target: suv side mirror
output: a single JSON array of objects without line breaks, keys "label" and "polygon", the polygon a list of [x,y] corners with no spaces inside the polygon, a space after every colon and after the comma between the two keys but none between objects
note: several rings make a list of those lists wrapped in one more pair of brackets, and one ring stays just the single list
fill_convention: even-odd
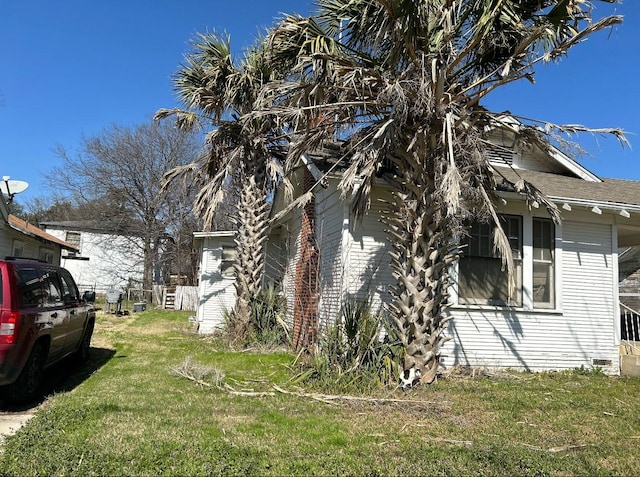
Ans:
[{"label": "suv side mirror", "polygon": [[91,303],[95,302],[96,296],[96,295],[95,291],[85,291],[82,296],[83,301],[90,303]]}]

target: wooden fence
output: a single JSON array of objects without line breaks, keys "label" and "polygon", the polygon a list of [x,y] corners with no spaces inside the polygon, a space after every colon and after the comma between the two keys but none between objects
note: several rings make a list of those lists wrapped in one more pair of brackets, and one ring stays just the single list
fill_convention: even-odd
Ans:
[{"label": "wooden fence", "polygon": [[198,306],[198,287],[192,286],[176,286],[174,287],[164,287],[154,292],[154,303],[156,299],[155,297],[161,297],[160,305],[167,309],[171,309],[187,311],[196,311]]}]

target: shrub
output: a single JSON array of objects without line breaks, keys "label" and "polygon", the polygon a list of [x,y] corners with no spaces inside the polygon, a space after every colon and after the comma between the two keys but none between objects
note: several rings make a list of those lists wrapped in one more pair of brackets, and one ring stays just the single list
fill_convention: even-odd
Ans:
[{"label": "shrub", "polygon": [[395,335],[386,315],[372,312],[370,299],[350,298],[344,301],[337,319],[320,338],[317,349],[302,363],[300,372],[297,376],[297,381],[311,379],[333,385],[337,384],[352,385],[362,388],[395,385],[398,381],[397,369],[402,356],[402,346]]},{"label": "shrub", "polygon": [[290,343],[288,326],[284,320],[286,309],[286,299],[274,284],[270,283],[261,290],[258,296],[250,300],[250,312],[248,321],[239,319],[233,311],[228,310],[224,312],[225,322],[221,337],[232,347],[243,347],[255,345],[264,345],[271,347],[286,345]]},{"label": "shrub", "polygon": [[261,343],[269,345],[283,345],[289,343],[289,330],[284,318],[286,310],[286,298],[274,284],[272,283],[263,288],[260,293],[251,303],[251,310],[252,340]]}]

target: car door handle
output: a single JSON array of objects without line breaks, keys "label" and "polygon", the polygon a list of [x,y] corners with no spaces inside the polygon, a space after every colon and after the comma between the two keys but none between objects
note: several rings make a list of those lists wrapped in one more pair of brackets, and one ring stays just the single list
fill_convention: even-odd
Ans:
[{"label": "car door handle", "polygon": [[55,312],[51,314],[50,317],[53,318],[57,318],[58,314],[59,313]]},{"label": "car door handle", "polygon": [[73,308],[70,312],[71,316],[72,315],[76,314],[76,310],[74,309]]}]

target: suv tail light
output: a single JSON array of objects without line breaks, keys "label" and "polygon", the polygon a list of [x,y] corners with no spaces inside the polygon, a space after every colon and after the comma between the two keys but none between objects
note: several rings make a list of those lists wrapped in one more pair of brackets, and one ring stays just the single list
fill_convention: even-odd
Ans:
[{"label": "suv tail light", "polygon": [[0,344],[13,344],[16,340],[18,332],[18,326],[20,315],[20,311],[2,311],[0,314]]}]

